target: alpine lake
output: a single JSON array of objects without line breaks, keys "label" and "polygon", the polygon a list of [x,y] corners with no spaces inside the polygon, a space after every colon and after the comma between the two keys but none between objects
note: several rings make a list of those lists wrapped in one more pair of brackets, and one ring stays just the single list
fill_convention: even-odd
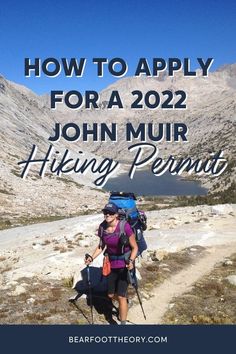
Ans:
[{"label": "alpine lake", "polygon": [[124,173],[117,176],[108,180],[103,189],[107,191],[127,191],[135,193],[136,195],[149,196],[181,196],[206,195],[208,190],[201,186],[200,182],[192,180],[189,180],[185,178],[167,173],[161,176],[155,176],[151,171],[147,170],[142,170],[138,172],[137,170],[132,180],[129,178],[128,173]]}]

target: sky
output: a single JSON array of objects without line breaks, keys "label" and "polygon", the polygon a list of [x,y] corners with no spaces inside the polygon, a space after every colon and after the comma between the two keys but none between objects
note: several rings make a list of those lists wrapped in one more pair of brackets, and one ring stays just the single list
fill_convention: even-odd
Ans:
[{"label": "sky", "polygon": [[[26,86],[38,94],[48,93],[52,90],[77,90],[83,92],[87,90],[101,90],[117,80],[105,69],[103,78],[97,78],[96,66],[92,62],[93,57],[105,57],[110,60],[116,57],[121,57],[127,62],[129,69],[126,76],[133,76],[139,59],[144,56],[151,64],[152,58],[159,57],[166,59],[171,57],[184,58],[189,57],[194,70],[198,67],[196,58],[200,57],[206,59],[210,57],[214,57],[214,62],[211,68],[213,70],[226,63],[236,63],[235,35],[236,31],[236,2],[232,0],[189,1],[173,0],[166,1],[152,0],[105,0],[101,1],[91,0],[85,0],[17,1],[1,1],[0,12],[0,74],[7,79]],[[42,60],[52,57],[59,59],[64,58],[86,58],[87,62],[82,78],[66,78],[62,73],[54,78],[49,78],[43,75],[39,78],[31,77],[27,79],[24,75],[24,60],[27,56],[33,60],[38,57]]]}]

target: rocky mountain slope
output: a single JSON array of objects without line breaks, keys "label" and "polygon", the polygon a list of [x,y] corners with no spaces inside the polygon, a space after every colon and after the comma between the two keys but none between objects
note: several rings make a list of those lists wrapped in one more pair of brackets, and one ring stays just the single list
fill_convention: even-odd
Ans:
[{"label": "rocky mountain slope", "polygon": [[[212,73],[207,77],[202,77],[198,70],[196,78],[184,77],[182,72],[177,72],[173,78],[166,76],[159,78],[136,77],[121,79],[101,92],[101,109],[89,111],[81,109],[77,114],[77,121],[86,121],[93,122],[98,121],[111,122],[117,122],[120,131],[119,136],[124,137],[125,123],[132,122],[133,126],[137,127],[139,123],[171,123],[178,122],[185,123],[188,128],[188,142],[184,143],[166,142],[165,139],[157,144],[160,151],[161,156],[167,157],[171,154],[175,156],[188,156],[194,158],[203,158],[209,155],[210,152],[216,152],[222,149],[225,155],[230,161],[230,169],[221,177],[214,181],[210,180],[201,176],[201,182],[205,183],[208,187],[212,187],[213,184],[220,183],[223,188],[231,183],[235,178],[235,170],[236,162],[235,158],[236,146],[235,140],[236,128],[236,64],[231,65],[227,65]],[[170,90],[174,92],[178,90],[184,90],[187,94],[187,109],[183,110],[149,109],[144,107],[143,109],[130,109],[131,104],[137,96],[132,96],[131,92],[135,90],[139,90],[145,93],[151,90],[161,93],[165,90]],[[104,154],[117,158],[127,150],[127,146],[131,144],[122,139],[116,143],[116,149],[109,149],[108,144],[100,144],[100,146],[90,146],[91,151]],[[120,110],[116,108],[109,110],[105,108],[111,94],[112,90],[118,90],[125,108]],[[134,156],[128,152],[125,156],[125,161],[130,161]],[[134,140],[134,143],[139,141]]]},{"label": "rocky mountain slope", "polygon": [[[60,112],[59,115],[50,110],[43,97],[38,96],[31,91],[24,87],[8,81],[0,76],[0,113],[1,117],[0,146],[1,155],[0,162],[0,209],[1,221],[8,226],[12,219],[17,220],[21,223],[29,221],[33,218],[60,216],[69,216],[83,212],[87,212],[89,208],[95,210],[100,210],[101,206],[105,201],[104,194],[90,188],[93,185],[88,175],[84,176],[80,176],[79,180],[69,176],[59,178],[47,172],[42,180],[34,168],[24,181],[20,176],[21,171],[17,163],[23,160],[29,156],[33,144],[38,145],[38,153],[37,158],[43,158],[48,150],[49,144],[48,139],[52,132],[55,122],[66,117],[72,122],[74,118],[73,112]],[[63,153],[68,148],[72,151],[72,156],[77,154],[77,146],[69,146],[64,142],[58,144],[54,146]],[[91,203],[88,202],[88,194],[90,197]],[[89,152],[85,155],[90,156]]]},{"label": "rocky mountain slope", "polygon": [[[236,63],[222,68],[215,72],[209,74],[208,78],[201,77],[199,73],[197,78],[184,78],[182,73],[178,72],[173,78],[163,75],[159,78],[129,77],[119,80],[100,93],[100,109],[91,109],[69,110],[62,106],[54,111],[49,109],[48,96],[41,97],[24,87],[0,77],[0,113],[1,117],[0,146],[1,155],[0,162],[0,213],[2,221],[9,223],[11,219],[22,221],[37,217],[60,216],[69,216],[90,210],[100,210],[101,206],[106,200],[107,196],[100,191],[91,189],[94,177],[91,173],[58,177],[47,172],[42,180],[34,167],[25,180],[20,179],[20,170],[17,163],[28,157],[34,143],[38,146],[38,156],[44,156],[49,146],[48,138],[52,133],[55,122],[65,123],[72,122],[79,124],[84,123],[117,123],[120,139],[115,143],[84,143],[80,141],[70,144],[63,139],[58,143],[54,144],[56,149],[62,153],[68,148],[71,152],[72,157],[78,156],[78,152],[81,148],[88,159],[94,157],[110,157],[122,161],[130,161],[134,156],[127,151],[128,144],[124,138],[124,125],[129,121],[136,127],[140,122],[144,123],[151,122],[155,124],[169,122],[181,122],[186,124],[189,130],[187,143],[169,143],[164,141],[159,143],[160,155],[166,157],[170,155],[178,156],[205,157],[210,152],[216,152],[221,148],[230,162],[228,170],[221,176],[213,179],[201,177],[201,181],[207,186],[216,190],[227,188],[235,178],[235,157],[236,148],[235,144],[236,126]],[[130,105],[133,99],[131,92],[138,89],[144,93],[150,90],[161,92],[166,89],[174,91],[181,89],[187,92],[187,110],[142,109],[136,110],[130,109]],[[124,104],[124,109],[107,109],[107,103],[112,90],[118,90]]]}]

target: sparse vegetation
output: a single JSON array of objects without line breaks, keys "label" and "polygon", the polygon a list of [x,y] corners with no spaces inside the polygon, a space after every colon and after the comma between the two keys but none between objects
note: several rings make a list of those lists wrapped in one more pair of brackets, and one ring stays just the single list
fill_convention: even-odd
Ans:
[{"label": "sparse vegetation", "polygon": [[61,181],[66,184],[72,184],[76,186],[77,188],[81,188],[85,187],[81,184],[80,184],[72,179],[60,177],[60,181]]},{"label": "sparse vegetation", "polygon": [[59,251],[60,253],[64,253],[68,251],[67,247],[63,245],[58,245],[54,246],[53,250],[55,251]]},{"label": "sparse vegetation", "polygon": [[12,225],[10,220],[0,220],[0,230],[6,229],[11,227]]},{"label": "sparse vegetation", "polygon": [[209,205],[221,204],[230,203],[236,203],[236,183],[232,182],[230,186],[226,190],[209,194],[205,196],[190,196],[192,197],[180,196],[176,197],[178,205],[179,206],[193,206],[206,204]]},{"label": "sparse vegetation", "polygon": [[20,171],[15,169],[11,169],[11,173],[17,177],[20,177],[21,175]]},{"label": "sparse vegetation", "polygon": [[71,289],[73,285],[74,279],[74,277],[72,276],[68,278],[64,278],[63,281],[63,286],[64,286]]},{"label": "sparse vegetation", "polygon": [[79,233],[74,236],[76,241],[83,240],[84,238],[83,233]]},{"label": "sparse vegetation", "polygon": [[51,241],[47,239],[41,244],[44,246],[50,244],[51,242]]},{"label": "sparse vegetation", "polygon": [[14,219],[8,220],[0,220],[0,230],[7,229],[11,227],[15,227],[29,225],[41,223],[45,223],[60,220],[72,218],[83,215],[87,215],[92,214],[99,211],[96,209],[85,209],[75,213],[76,214],[64,215],[52,215],[48,214],[35,217],[25,217],[27,216],[21,217],[15,217]]},{"label": "sparse vegetation", "polygon": [[47,282],[36,278],[25,278],[25,277],[18,280],[19,284],[26,283],[26,292],[17,296],[5,296],[9,294],[9,290],[0,289],[0,295],[2,300],[1,304],[0,319],[0,324],[57,324],[61,323],[68,324],[89,324],[90,310],[85,300],[81,299],[81,309],[75,309],[68,301],[68,299],[71,295],[71,286],[72,277],[58,282],[54,281]]},{"label": "sparse vegetation", "polygon": [[5,189],[3,190],[4,189],[0,189],[0,193],[8,195],[14,195],[14,193],[12,193],[9,191]]},{"label": "sparse vegetation", "polygon": [[107,191],[103,189],[95,188],[91,187],[90,189],[97,192],[98,193],[102,193],[104,194],[109,193]]},{"label": "sparse vegetation", "polygon": [[69,244],[68,243],[67,248],[72,250],[73,248],[74,250],[74,245],[73,244]]},{"label": "sparse vegetation", "polygon": [[236,253],[230,257],[231,262],[226,267],[223,262],[219,263],[211,273],[196,283],[191,291],[178,297],[173,300],[174,306],[166,312],[163,322],[167,324],[236,324],[236,286],[231,285],[226,279],[227,275],[236,274]]},{"label": "sparse vegetation", "polygon": [[[17,296],[4,296],[9,293],[9,290],[0,289],[0,295],[3,300],[1,305],[0,320],[2,324],[81,324],[86,324],[90,323],[90,310],[87,300],[81,298],[75,307],[68,302],[68,299],[73,293],[71,289],[74,279],[70,276],[59,281],[43,281],[36,278],[23,278],[18,280],[18,284],[24,284],[26,292]],[[202,324],[209,324],[236,323],[236,286],[233,286],[224,279],[230,274],[235,274],[236,270],[236,254],[231,257],[231,262],[227,266],[222,263],[218,264],[213,272],[196,283],[192,291],[181,296],[173,300],[172,306],[166,313],[164,319],[164,323],[171,324],[181,323]],[[181,251],[165,255],[160,262],[154,254],[149,254],[154,262],[144,265],[140,270],[143,278],[140,282],[139,290],[143,299],[146,292],[151,298],[153,288],[161,283],[166,279],[193,263],[206,252],[205,248],[198,246],[192,246]],[[104,299],[105,303],[96,305],[94,311],[95,323],[107,323],[104,313],[104,306],[107,310],[107,304]],[[134,304],[137,304],[137,298],[135,294],[134,289],[130,287],[129,294]]]},{"label": "sparse vegetation", "polygon": [[2,274],[11,270],[12,270],[12,266],[8,264],[6,265],[4,266],[6,267],[1,267],[0,270],[0,274]]},{"label": "sparse vegetation", "polygon": [[18,155],[10,153],[9,151],[8,154],[9,155],[15,159],[20,160],[20,157]]},{"label": "sparse vegetation", "polygon": [[[199,257],[204,254],[206,248],[199,246],[193,246],[196,251],[192,252],[190,248],[186,248],[179,252],[175,252],[165,255],[160,262],[153,251],[149,257],[154,261],[151,263],[146,265],[144,264],[140,270],[142,276],[142,280],[140,282],[140,286],[141,292],[147,292],[151,297],[152,289],[164,282],[164,280],[168,278],[174,274],[180,271],[191,264],[193,264],[197,261],[197,257]],[[134,296],[134,290],[130,287],[129,293]],[[137,303],[137,300],[134,301]],[[164,263],[164,267],[162,266]]]}]

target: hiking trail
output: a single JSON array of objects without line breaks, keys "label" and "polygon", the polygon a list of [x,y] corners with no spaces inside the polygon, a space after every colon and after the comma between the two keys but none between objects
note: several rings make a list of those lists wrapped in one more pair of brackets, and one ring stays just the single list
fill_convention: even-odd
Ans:
[{"label": "hiking trail", "polygon": [[212,271],[216,263],[220,262],[233,253],[236,252],[236,243],[226,245],[222,245],[208,248],[206,255],[194,264],[167,279],[159,286],[153,290],[154,296],[147,300],[142,300],[143,306],[147,317],[146,321],[143,317],[139,303],[129,310],[128,317],[128,321],[133,324],[162,324],[162,317],[168,309],[169,304],[172,302],[173,297],[177,297],[184,293],[190,291],[195,282]]}]

